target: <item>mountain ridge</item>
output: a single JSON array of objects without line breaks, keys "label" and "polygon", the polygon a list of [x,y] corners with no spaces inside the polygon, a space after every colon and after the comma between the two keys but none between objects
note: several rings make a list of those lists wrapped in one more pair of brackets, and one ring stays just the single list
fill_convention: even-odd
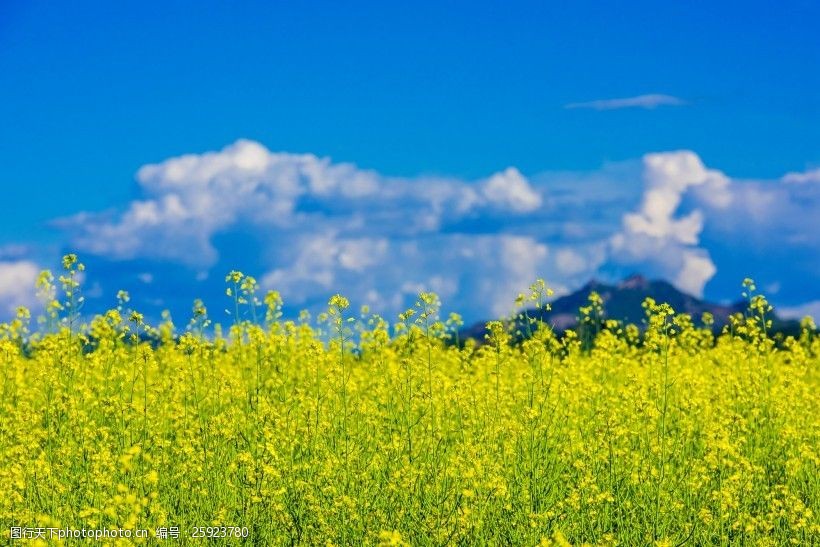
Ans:
[{"label": "mountain ridge", "polygon": [[[705,313],[710,313],[714,319],[713,329],[717,331],[727,324],[731,315],[744,312],[748,305],[743,299],[729,304],[720,304],[701,299],[679,290],[667,281],[661,279],[650,280],[639,274],[633,274],[614,284],[603,282],[593,278],[576,291],[553,300],[549,311],[539,311],[532,308],[526,310],[530,317],[538,317],[551,325],[555,331],[562,332],[574,328],[578,325],[579,308],[588,305],[589,294],[594,291],[599,294],[603,302],[604,318],[641,325],[646,315],[641,303],[647,298],[652,298],[658,303],[666,303],[672,306],[675,312],[690,314],[695,324],[702,325],[701,317]],[[799,333],[799,322],[780,318],[772,313],[773,331],[789,334]],[[486,322],[477,322],[461,331],[462,338],[472,338],[483,341],[486,330]]]}]

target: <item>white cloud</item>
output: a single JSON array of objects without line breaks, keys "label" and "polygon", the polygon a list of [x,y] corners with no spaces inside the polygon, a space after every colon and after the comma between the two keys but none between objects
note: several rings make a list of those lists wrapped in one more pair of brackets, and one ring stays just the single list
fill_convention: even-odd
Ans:
[{"label": "white cloud", "polygon": [[567,248],[556,251],[556,265],[561,272],[567,275],[574,275],[588,270],[589,266],[587,262],[583,256],[577,252],[569,248]]},{"label": "white cloud", "polygon": [[349,281],[366,271],[383,264],[388,254],[388,241],[384,238],[340,238],[334,233],[321,233],[319,234],[307,234],[299,238],[289,250],[291,255],[285,260],[285,264],[270,271],[262,278],[262,285],[269,288],[275,288],[293,296],[302,303],[312,296],[311,290],[333,290],[337,283],[341,285],[341,278],[347,275]]},{"label": "white cloud", "polygon": [[[609,164],[592,173],[545,173],[529,179],[513,167],[475,181],[440,176],[394,177],[308,154],[274,153],[255,142],[241,140],[219,151],[177,157],[141,168],[136,176],[143,194],[118,213],[81,213],[60,223],[72,234],[71,247],[107,260],[138,260],[135,271],[165,279],[150,269],[151,260],[187,265],[201,288],[217,284],[236,257],[251,254],[263,286],[280,290],[288,303],[295,306],[324,306],[327,296],[339,290],[358,303],[384,304],[380,311],[390,314],[413,302],[414,292],[422,288],[439,292],[444,302],[471,317],[481,318],[508,312],[516,294],[542,276],[560,293],[576,288],[592,277],[604,278],[636,272],[669,280],[682,290],[700,296],[709,281],[728,275],[735,281],[753,273],[755,265],[782,272],[763,283],[781,282],[785,301],[795,301],[789,276],[796,270],[817,281],[820,236],[812,224],[820,212],[820,184],[811,184],[815,172],[793,173],[774,181],[741,181],[706,166],[694,152],[685,150],[645,155],[640,161]],[[754,254],[788,248],[788,260],[778,267]],[[749,262],[741,273],[731,269],[740,258]],[[226,247],[252,241],[249,251]],[[140,280],[160,291],[163,283]]]},{"label": "white cloud", "polygon": [[[644,193],[638,210],[623,215],[622,229],[610,239],[613,262],[639,265],[650,272],[668,279],[681,289],[700,296],[705,285],[722,266],[728,275],[741,279],[762,270],[770,283],[776,283],[787,292],[790,286],[793,300],[796,292],[805,291],[805,276],[816,279],[820,257],[820,238],[816,220],[820,214],[820,184],[812,183],[817,172],[791,173],[777,181],[734,180],[719,171],[705,167],[698,156],[688,150],[658,154],[649,154],[644,157]],[[716,257],[714,249],[726,256]],[[796,283],[795,276],[804,276]]]},{"label": "white cloud", "polygon": [[539,208],[543,202],[541,197],[517,169],[511,167],[490,177],[482,186],[483,194],[491,204],[517,212],[530,212]]},{"label": "white cloud", "polygon": [[615,234],[610,241],[614,261],[626,264],[644,265],[670,281],[680,289],[696,296],[702,296],[705,285],[718,271],[707,250],[698,248],[705,220],[703,211],[695,209],[687,214],[680,215],[679,210],[685,194],[693,188],[710,187],[705,199],[715,207],[723,209],[731,204],[732,196],[728,191],[729,179],[719,171],[706,169],[698,156],[688,150],[664,153],[646,154],[643,159],[643,176],[645,189],[638,211],[624,214],[622,221],[622,230]]},{"label": "white cloud", "polygon": [[636,108],[653,109],[660,106],[681,106],[687,104],[685,101],[677,97],[661,94],[647,94],[632,97],[589,101],[572,103],[565,105],[566,109],[578,109],[611,110],[627,108]]},{"label": "white cloud", "polygon": [[619,232],[609,240],[609,254],[607,262],[624,267],[631,271],[640,271],[651,277],[667,279],[679,289],[695,296],[702,296],[705,285],[718,270],[707,250],[682,244],[670,239],[626,232]]},{"label": "white cloud", "polygon": [[820,168],[804,172],[792,172],[785,175],[782,179],[783,182],[794,184],[801,184],[820,183]]},{"label": "white cloud", "polygon": [[532,238],[517,236],[505,236],[497,239],[500,246],[500,256],[484,266],[489,269],[496,269],[496,276],[486,275],[493,288],[487,287],[486,294],[490,297],[492,313],[497,316],[503,315],[510,310],[517,294],[522,291],[535,280],[546,267],[545,262],[549,254],[548,247]]},{"label": "white cloud", "polygon": [[820,214],[820,184],[814,183],[818,171],[809,171],[805,173],[790,173],[779,180],[769,181],[747,181],[731,180],[726,184],[725,191],[730,197],[731,209],[717,207],[698,192],[695,196],[708,219],[708,225],[713,237],[736,242],[738,251],[753,250],[760,252],[790,248],[793,260],[804,256],[816,264],[820,255],[820,232],[817,228],[817,219]]},{"label": "white cloud", "polygon": [[32,250],[26,245],[12,243],[10,244],[0,245],[0,260],[8,261],[21,259],[28,255]]},{"label": "white cloud", "polygon": [[643,176],[646,187],[640,210],[636,213],[630,213],[623,218],[628,231],[660,238],[669,238],[683,244],[696,245],[704,222],[702,211],[696,210],[687,215],[675,218],[674,216],[680,205],[684,194],[691,188],[702,186],[707,187],[707,191],[702,194],[702,198],[717,207],[726,208],[731,202],[731,194],[726,190],[730,180],[718,171],[706,169],[699,157],[690,151],[673,152],[644,155],[644,169]]},{"label": "white cloud", "polygon": [[816,322],[820,322],[820,300],[815,300],[801,305],[780,307],[776,308],[775,312],[779,315],[785,318],[799,320],[807,316],[812,317]]},{"label": "white cloud", "polygon": [[682,264],[676,277],[672,280],[673,284],[685,292],[695,295],[702,296],[704,286],[714,275],[717,271],[716,267],[709,256],[705,251],[692,249],[686,249],[681,253],[682,260]]},{"label": "white cloud", "polygon": [[0,261],[0,314],[7,316],[12,316],[18,306],[35,307],[37,303],[34,286],[40,269],[35,263],[29,260],[21,260],[17,261]]},{"label": "white cloud", "polygon": [[316,234],[302,236],[282,264],[263,276],[262,287],[280,290],[294,306],[309,305],[313,300],[320,301],[323,294],[339,290],[360,302],[371,301],[375,293],[383,297],[382,307],[393,313],[414,302],[419,291],[435,290],[446,303],[459,302],[458,310],[468,314],[507,313],[511,307],[517,293],[523,290],[548,267],[549,247],[529,237],[504,235],[431,234],[410,242],[392,241],[382,238],[346,240],[335,234]]},{"label": "white cloud", "polygon": [[519,171],[510,168],[479,183],[446,178],[422,177],[411,179],[389,178],[347,163],[337,163],[309,154],[273,153],[254,141],[240,140],[220,151],[186,155],[142,167],[136,175],[146,198],[131,202],[121,215],[81,213],[58,223],[74,233],[73,244],[80,250],[117,259],[148,258],[172,260],[195,266],[210,266],[218,260],[218,253],[211,241],[215,234],[242,225],[253,226],[260,230],[299,231],[330,215],[345,219],[348,231],[370,232],[375,224],[387,231],[414,234],[439,230],[444,220],[451,222],[467,214],[489,210],[511,215],[531,213],[541,205],[541,197]]}]

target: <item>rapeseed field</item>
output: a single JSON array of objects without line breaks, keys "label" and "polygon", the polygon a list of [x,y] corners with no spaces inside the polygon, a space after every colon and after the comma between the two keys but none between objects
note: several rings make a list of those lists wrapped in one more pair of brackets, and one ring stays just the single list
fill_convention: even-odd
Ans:
[{"label": "rapeseed field", "polygon": [[[261,294],[253,278],[234,271],[226,279],[231,326],[215,326],[203,302],[195,302],[190,321],[176,326],[167,314],[158,325],[148,325],[121,291],[116,308],[90,319],[82,313],[81,264],[70,254],[58,279],[43,271],[37,286],[47,306],[39,325],[25,308],[0,331],[0,536],[13,544],[20,529],[149,530],[151,536],[102,539],[107,544],[402,545],[810,545],[820,543],[820,343],[814,324],[805,319],[801,336],[776,339],[768,333],[770,306],[749,279],[743,284],[750,307],[720,334],[664,304],[646,300],[643,325],[625,325],[608,319],[596,294],[580,312],[581,327],[559,335],[528,311],[548,306],[550,291],[542,280],[519,298],[520,320],[491,322],[484,341],[459,340],[459,316],[439,317],[439,297],[427,292],[394,322],[352,307],[342,295],[332,297],[322,315],[284,321],[278,293]],[[18,542],[80,544],[88,540],[28,536]]]}]

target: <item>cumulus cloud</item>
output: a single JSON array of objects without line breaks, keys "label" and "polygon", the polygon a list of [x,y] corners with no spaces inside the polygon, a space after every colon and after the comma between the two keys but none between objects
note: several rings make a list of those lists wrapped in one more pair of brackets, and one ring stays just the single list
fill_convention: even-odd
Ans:
[{"label": "cumulus cloud", "polygon": [[806,172],[792,172],[787,174],[782,178],[783,182],[795,184],[820,184],[820,167]]},{"label": "cumulus cloud", "polygon": [[685,101],[677,97],[661,94],[646,94],[632,97],[596,100],[585,102],[570,103],[564,106],[568,109],[580,109],[611,110],[629,108],[635,108],[652,109],[662,106],[681,106],[687,104]]},{"label": "cumulus cloud", "polygon": [[376,224],[391,232],[409,235],[439,230],[444,222],[452,222],[472,213],[490,210],[512,215],[531,212],[541,205],[541,197],[518,171],[511,168],[477,183],[434,177],[410,179],[389,178],[347,163],[337,163],[309,154],[273,153],[254,141],[241,140],[217,152],[186,155],[143,167],[137,172],[137,179],[147,198],[134,201],[120,215],[82,213],[60,221],[59,225],[74,233],[73,243],[81,250],[118,259],[145,257],[174,260],[196,266],[210,266],[220,258],[212,242],[213,235],[241,224],[268,230],[297,233],[314,226],[318,218],[336,217],[347,232],[369,233]]},{"label": "cumulus cloud", "polygon": [[728,190],[729,179],[720,172],[706,168],[698,156],[688,150],[676,152],[648,154],[643,158],[643,178],[645,188],[639,210],[623,214],[622,229],[610,239],[614,260],[627,264],[646,265],[682,290],[697,296],[702,296],[705,285],[717,271],[707,250],[697,248],[704,223],[704,213],[698,208],[686,214],[678,214],[685,194],[696,187],[708,187],[708,192],[700,194],[700,198],[718,208],[730,207],[732,197]]},{"label": "cumulus cloud", "polygon": [[[115,211],[79,213],[58,223],[69,233],[70,247],[97,258],[95,266],[109,271],[105,290],[127,288],[154,301],[186,301],[219,284],[226,271],[238,267],[258,276],[263,287],[280,290],[289,305],[316,309],[336,290],[389,315],[414,302],[418,290],[433,290],[468,318],[483,318],[508,312],[517,293],[542,276],[560,293],[575,289],[593,277],[614,279],[635,271],[669,280],[680,289],[699,296],[716,284],[735,290],[738,280],[763,270],[761,285],[779,282],[784,303],[797,305],[789,275],[805,275],[803,286],[820,285],[820,238],[811,224],[820,212],[820,184],[814,184],[815,172],[793,173],[772,181],[738,180],[705,165],[695,153],[687,150],[647,154],[638,161],[610,164],[590,173],[543,173],[528,177],[512,166],[476,181],[443,176],[394,177],[314,155],[272,152],[257,142],[241,140],[218,151],[174,157],[138,170],[139,198]],[[772,260],[782,247],[789,255],[782,263]],[[161,291],[173,283],[173,296]]]},{"label": "cumulus cloud", "polygon": [[817,228],[817,219],[820,212],[820,183],[814,182],[818,171],[810,171],[803,173],[790,173],[778,181],[741,181],[733,180],[725,187],[732,205],[729,212],[698,195],[699,204],[709,219],[707,229],[713,239],[735,239],[739,250],[750,249],[767,253],[774,249],[788,249],[794,258],[798,258],[799,254],[808,252],[816,265],[820,257],[820,239]]},{"label": "cumulus cloud", "polygon": [[262,280],[263,286],[283,290],[300,301],[306,301],[316,289],[327,291],[342,283],[344,277],[348,277],[347,282],[354,281],[365,271],[383,264],[388,256],[389,244],[387,239],[362,237],[346,238],[334,233],[308,233],[298,238],[295,245],[285,249],[287,255],[280,266],[267,273]]},{"label": "cumulus cloud", "polygon": [[541,195],[534,190],[526,179],[517,169],[511,167],[492,176],[482,185],[482,193],[488,202],[503,209],[507,209],[516,212],[530,212],[539,208],[542,203]]},{"label": "cumulus cloud", "polygon": [[37,303],[34,286],[40,270],[37,264],[29,260],[19,260],[15,261],[0,261],[0,314],[7,317],[13,315],[17,306],[35,307]]},{"label": "cumulus cloud", "polygon": [[693,295],[702,296],[704,286],[712,277],[717,271],[716,267],[707,252],[702,250],[686,249],[681,254],[681,265],[678,269],[677,275],[672,279],[672,283],[683,291]]},{"label": "cumulus cloud", "polygon": [[731,204],[732,196],[728,189],[731,180],[720,171],[706,168],[699,157],[691,151],[677,151],[673,152],[646,154],[643,159],[643,177],[646,188],[643,211],[647,216],[659,219],[668,217],[678,208],[683,194],[689,190],[705,189],[699,195],[699,199],[719,208],[726,208]]},{"label": "cumulus cloud", "polygon": [[777,308],[776,312],[784,318],[795,319],[800,320],[807,316],[813,318],[816,322],[820,322],[820,300],[815,300],[796,306],[787,306]]},{"label": "cumulus cloud", "polygon": [[583,256],[577,252],[567,247],[556,252],[556,265],[561,272],[567,275],[571,275],[586,271],[589,269],[589,265]]},{"label": "cumulus cloud", "polygon": [[384,238],[363,238],[347,239],[336,234],[322,234],[302,235],[298,244],[289,249],[289,256],[262,278],[262,287],[278,289],[288,296],[292,304],[302,306],[321,301],[323,295],[340,289],[362,301],[396,312],[411,304],[421,290],[434,290],[447,302],[458,302],[460,311],[467,314],[504,314],[509,311],[518,292],[525,289],[548,266],[549,252],[548,246],[526,236],[504,235],[428,234],[411,240],[388,240]]},{"label": "cumulus cloud", "polygon": [[791,286],[792,297],[805,289],[805,279],[793,280],[796,275],[817,278],[820,267],[820,238],[815,225],[820,209],[820,184],[813,184],[815,172],[791,173],[778,180],[734,180],[718,170],[707,168],[691,150],[646,155],[643,160],[644,193],[638,210],[623,215],[622,229],[611,237],[612,262],[632,264],[668,279],[682,290],[700,296],[706,284],[720,271],[724,272],[723,286],[759,271],[779,287]]}]

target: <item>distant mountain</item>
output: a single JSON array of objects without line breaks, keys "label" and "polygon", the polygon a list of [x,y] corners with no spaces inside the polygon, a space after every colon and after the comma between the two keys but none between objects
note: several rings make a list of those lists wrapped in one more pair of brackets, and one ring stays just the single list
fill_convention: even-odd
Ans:
[{"label": "distant mountain", "polygon": [[[680,291],[668,282],[663,280],[649,280],[639,275],[632,275],[616,285],[611,285],[592,280],[576,291],[568,295],[558,298],[551,303],[551,311],[542,313],[540,318],[560,332],[577,327],[580,307],[588,305],[588,297],[591,292],[597,292],[602,298],[605,318],[614,319],[641,326],[646,314],[641,305],[647,297],[651,297],[658,303],[669,303],[676,313],[687,313],[691,315],[695,323],[699,324],[703,313],[708,312],[713,314],[715,331],[721,329],[728,321],[730,315],[744,311],[747,306],[746,302],[739,301],[729,305],[717,304],[702,300]],[[772,315],[773,330],[790,334],[799,334],[799,322],[792,320],[784,320]],[[486,333],[485,322],[479,322],[461,331],[462,338],[474,338],[482,341]],[[534,310],[527,310],[531,318],[540,315]]]}]

